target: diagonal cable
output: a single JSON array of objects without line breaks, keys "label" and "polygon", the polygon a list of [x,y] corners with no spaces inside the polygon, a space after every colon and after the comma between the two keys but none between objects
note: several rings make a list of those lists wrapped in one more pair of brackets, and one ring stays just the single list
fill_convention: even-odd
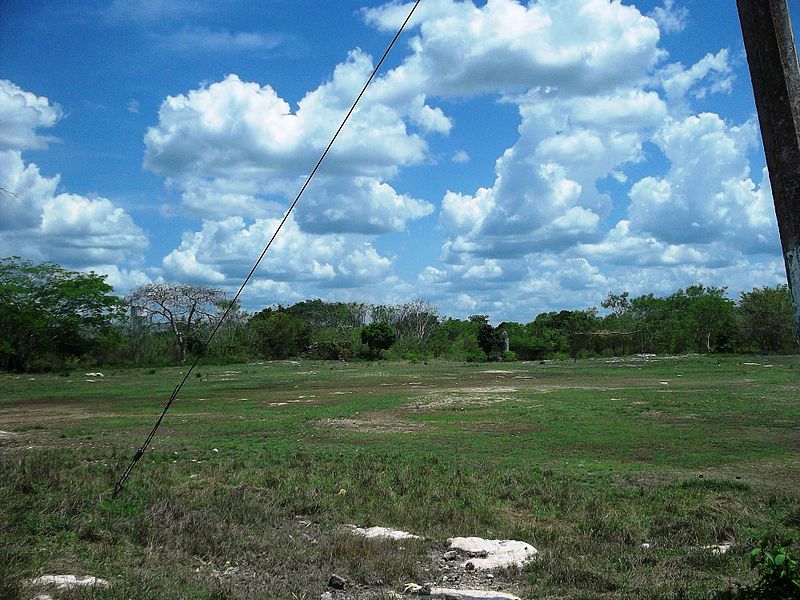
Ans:
[{"label": "diagonal cable", "polygon": [[274,232],[231,301],[198,352],[186,373],[173,391],[150,432],[115,485],[112,496],[115,497],[120,492],[135,466],[149,446],[155,436],[157,431],[167,412],[198,363],[199,359],[211,342],[257,269],[316,173],[364,94],[384,62],[395,43],[402,33],[421,0],[415,0],[410,11],[378,62],[325,149],[321,155]]}]

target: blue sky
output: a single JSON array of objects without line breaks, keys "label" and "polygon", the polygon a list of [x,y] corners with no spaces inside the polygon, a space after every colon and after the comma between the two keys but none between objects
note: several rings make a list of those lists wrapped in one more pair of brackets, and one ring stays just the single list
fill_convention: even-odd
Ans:
[{"label": "blue sky", "polygon": [[[734,2],[689,0],[658,1],[562,0],[468,2],[423,0],[417,14],[260,271],[243,302],[251,309],[308,297],[398,303],[422,295],[450,315],[489,314],[495,319],[531,320],[540,310],[597,306],[610,290],[662,294],[696,282],[727,286],[734,292],[785,281],[769,187]],[[19,197],[0,196],[0,253],[106,273],[119,293],[151,281],[183,281],[236,289],[410,5],[376,2],[118,0],[74,3],[7,0],[0,7],[0,185]]]}]

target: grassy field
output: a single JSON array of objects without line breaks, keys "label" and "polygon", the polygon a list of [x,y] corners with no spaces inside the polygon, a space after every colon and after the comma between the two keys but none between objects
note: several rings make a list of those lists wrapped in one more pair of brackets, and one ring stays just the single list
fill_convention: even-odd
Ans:
[{"label": "grassy field", "polygon": [[[82,374],[2,376],[0,387],[0,598],[33,598],[24,581],[42,574],[96,575],[112,582],[110,590],[51,592],[55,598],[319,598],[332,572],[347,578],[349,586],[333,598],[383,598],[410,582],[503,589],[526,598],[705,598],[710,591],[753,579],[746,554],[766,534],[797,536],[800,525],[800,357],[692,357],[662,359],[508,364],[281,362],[199,367],[168,415],[154,443],[119,496],[111,499],[112,486],[149,429],[179,377],[181,368],[107,371],[102,379]],[[540,550],[541,559],[523,568],[496,572],[494,579],[460,573],[439,561],[449,536],[524,540]],[[342,528],[345,524],[390,526],[423,535],[425,540],[399,543],[358,539]],[[731,542],[735,547],[718,556],[702,546]]]}]

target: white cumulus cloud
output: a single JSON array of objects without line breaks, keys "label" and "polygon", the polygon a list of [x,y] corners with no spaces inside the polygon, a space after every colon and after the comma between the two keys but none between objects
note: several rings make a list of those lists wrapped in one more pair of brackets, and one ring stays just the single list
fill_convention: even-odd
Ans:
[{"label": "white cumulus cloud", "polygon": [[0,150],[0,186],[8,191],[0,195],[0,255],[17,255],[36,260],[49,260],[74,268],[90,269],[99,265],[115,265],[115,280],[122,284],[125,277],[131,277],[130,281],[141,281],[144,273],[122,266],[131,261],[139,261],[143,250],[148,246],[147,236],[126,211],[104,197],[89,197],[72,193],[58,192],[60,177],[43,175],[36,163],[25,163],[21,150],[43,147],[48,139],[37,134],[37,128],[53,126],[61,116],[60,109],[47,99],[23,90],[11,82],[1,81],[0,90],[0,138],[7,149]]},{"label": "white cumulus cloud", "polygon": [[0,149],[14,149],[19,150],[44,148],[57,138],[37,135],[36,130],[43,127],[52,127],[63,115],[61,109],[58,104],[51,104],[48,98],[25,91],[15,84],[7,80],[0,80]]},{"label": "white cumulus cloud", "polygon": [[689,11],[685,6],[676,5],[675,0],[664,0],[663,5],[654,8],[650,15],[659,25],[664,32],[669,33],[678,33],[684,30],[687,24],[689,16]]},{"label": "white cumulus cloud", "polygon": [[[258,281],[298,283],[328,287],[354,287],[368,283],[381,281],[390,275],[392,259],[380,255],[369,242],[355,236],[306,234],[301,230],[294,218],[290,216],[256,275]],[[193,281],[223,285],[232,285],[241,281],[275,230],[280,219],[270,218],[247,221],[238,216],[222,220],[204,221],[200,231],[186,232],[183,236],[179,247],[164,257],[163,264],[167,277],[183,281]]]}]

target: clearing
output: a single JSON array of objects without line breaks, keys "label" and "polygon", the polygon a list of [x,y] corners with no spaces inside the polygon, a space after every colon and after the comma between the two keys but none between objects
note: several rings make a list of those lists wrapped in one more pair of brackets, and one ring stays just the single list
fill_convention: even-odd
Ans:
[{"label": "clearing", "polygon": [[[154,443],[117,499],[109,497],[113,485],[154,421],[178,379],[182,368],[102,370],[98,373],[3,375],[0,395],[0,597],[29,599],[42,592],[57,598],[177,599],[182,598],[303,599],[392,598],[410,583],[438,588],[496,590],[526,598],[704,598],[709,591],[752,580],[747,550],[764,534],[798,536],[800,509],[800,357],[686,357],[496,364],[287,361],[200,367],[167,416]],[[464,556],[446,558],[448,538],[470,537],[527,542],[538,551],[537,559],[520,568],[466,571]],[[31,590],[26,581],[50,574],[102,577],[111,587]],[[351,527],[387,526],[422,537],[391,540],[354,535]],[[334,572],[346,581],[344,591],[327,586]],[[711,548],[731,545],[724,554]]]}]

